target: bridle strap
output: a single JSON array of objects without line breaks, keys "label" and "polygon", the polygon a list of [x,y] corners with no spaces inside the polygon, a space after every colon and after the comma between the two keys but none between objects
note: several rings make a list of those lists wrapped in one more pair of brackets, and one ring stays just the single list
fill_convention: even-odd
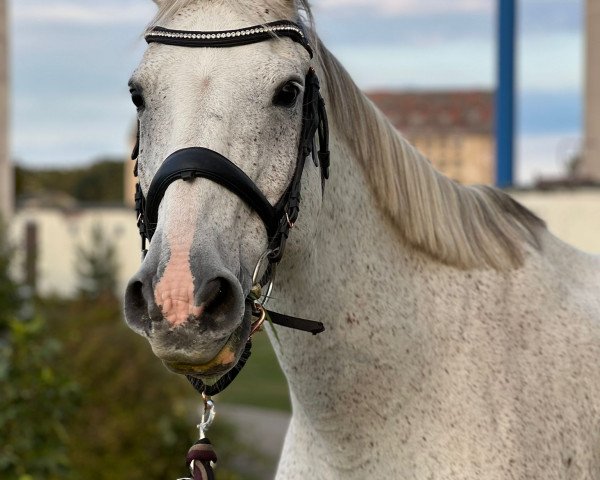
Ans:
[{"label": "bridle strap", "polygon": [[201,47],[220,48],[253,44],[279,37],[287,37],[303,46],[312,58],[313,51],[302,28],[294,22],[286,20],[282,20],[233,30],[217,31],[198,31],[176,30],[159,27],[154,27],[145,33],[146,43],[160,43],[169,45],[189,47]]},{"label": "bridle strap", "polygon": [[243,171],[224,156],[212,150],[201,147],[192,147],[179,150],[170,155],[163,163],[154,177],[149,188],[145,208],[145,214],[146,234],[149,240],[153,236],[158,219],[158,211],[160,204],[169,185],[178,180],[190,181],[195,178],[206,178],[226,188],[240,198],[259,215],[266,227],[269,237],[274,236],[277,230],[279,218],[278,211],[273,207],[254,183]]},{"label": "bridle strap", "polygon": [[[276,264],[280,262],[285,249],[285,245],[291,229],[297,220],[299,215],[302,176],[308,157],[312,155],[314,164],[321,167],[322,187],[324,192],[325,182],[329,175],[329,137],[324,102],[320,93],[320,86],[318,78],[314,69],[310,68],[305,79],[305,89],[303,101],[303,122],[300,134],[296,166],[290,184],[282,198],[275,207],[278,212],[282,212],[279,218],[279,225],[275,237],[270,241],[269,249],[273,252],[269,257],[270,264]],[[314,155],[316,150],[314,140],[317,133],[319,137],[319,150],[318,157]]]}]

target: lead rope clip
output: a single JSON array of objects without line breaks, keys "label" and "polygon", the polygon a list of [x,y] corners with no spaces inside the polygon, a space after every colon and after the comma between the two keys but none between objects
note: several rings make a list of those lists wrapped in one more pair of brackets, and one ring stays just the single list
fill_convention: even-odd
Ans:
[{"label": "lead rope clip", "polygon": [[200,422],[197,427],[199,431],[199,439],[189,450],[186,457],[186,464],[189,468],[192,477],[179,478],[178,480],[215,480],[213,468],[215,467],[217,461],[217,457],[213,447],[206,435],[206,433],[214,421],[216,413],[214,403],[211,397],[203,394],[203,410]]}]

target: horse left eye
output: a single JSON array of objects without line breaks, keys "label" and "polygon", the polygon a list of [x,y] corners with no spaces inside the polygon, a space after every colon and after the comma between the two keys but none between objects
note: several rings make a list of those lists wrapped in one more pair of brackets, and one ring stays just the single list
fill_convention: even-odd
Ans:
[{"label": "horse left eye", "polygon": [[292,82],[288,82],[283,85],[275,95],[273,99],[273,104],[277,106],[285,107],[289,108],[294,106],[296,104],[298,97],[300,93],[300,89],[297,84]]},{"label": "horse left eye", "polygon": [[134,88],[131,88],[130,91],[132,101],[138,110],[140,110],[144,108],[145,104],[144,98],[140,91]]}]

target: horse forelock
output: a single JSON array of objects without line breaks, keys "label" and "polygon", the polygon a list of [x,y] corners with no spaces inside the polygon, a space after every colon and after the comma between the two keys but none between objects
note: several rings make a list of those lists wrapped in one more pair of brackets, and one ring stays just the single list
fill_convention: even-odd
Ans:
[{"label": "horse forelock", "polygon": [[339,62],[320,42],[316,42],[329,100],[328,105],[334,125],[354,152],[380,207],[391,218],[401,237],[411,245],[443,263],[464,269],[489,267],[500,270],[519,267],[523,264],[526,245],[539,249],[539,237],[545,226],[543,221],[504,192],[488,186],[463,186],[437,172],[429,161],[400,135],[388,120],[359,89]]}]

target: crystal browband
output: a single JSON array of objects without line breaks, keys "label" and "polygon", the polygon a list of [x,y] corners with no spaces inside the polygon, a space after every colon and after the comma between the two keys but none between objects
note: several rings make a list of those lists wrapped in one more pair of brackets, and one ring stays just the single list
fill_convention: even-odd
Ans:
[{"label": "crystal browband", "polygon": [[161,27],[155,27],[146,32],[145,37],[147,43],[159,43],[171,45],[194,47],[225,47],[257,43],[273,37],[288,37],[301,44],[313,58],[313,51],[302,28],[296,23],[289,21],[278,21],[260,25],[248,27],[235,30],[217,31],[196,31],[174,30]]}]

